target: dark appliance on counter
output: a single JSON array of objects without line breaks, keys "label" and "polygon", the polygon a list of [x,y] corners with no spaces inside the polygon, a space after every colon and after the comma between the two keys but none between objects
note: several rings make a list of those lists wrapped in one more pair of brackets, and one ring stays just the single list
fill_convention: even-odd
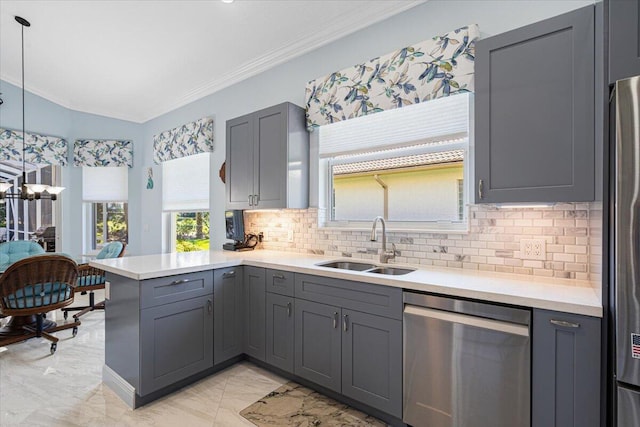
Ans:
[{"label": "dark appliance on counter", "polygon": [[617,426],[640,426],[640,159],[640,75],[624,80],[617,81],[615,87],[615,165],[611,176],[615,181],[614,193],[612,198],[614,209],[612,232],[613,244],[612,264],[615,331],[614,347],[615,357],[615,364],[614,368]]},{"label": "dark appliance on counter", "polygon": [[223,249],[233,251],[242,251],[253,250],[257,243],[257,237],[254,235],[245,235],[244,228],[243,210],[226,210],[225,213],[226,238],[234,241],[232,242],[223,243]]}]

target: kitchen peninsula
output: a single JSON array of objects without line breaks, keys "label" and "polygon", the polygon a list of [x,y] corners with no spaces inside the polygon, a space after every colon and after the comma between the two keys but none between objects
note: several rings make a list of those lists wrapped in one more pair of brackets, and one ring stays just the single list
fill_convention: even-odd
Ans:
[{"label": "kitchen peninsula", "polygon": [[[90,263],[107,271],[108,284],[105,335],[105,364],[102,380],[132,407],[140,406],[226,367],[246,357],[259,364],[363,409],[396,425],[402,417],[402,330],[403,290],[525,308],[532,311],[535,326],[536,314],[558,313],[569,319],[577,318],[596,323],[598,338],[602,304],[599,292],[588,282],[446,268],[406,266],[413,270],[403,275],[390,275],[321,266],[336,258],[323,256],[264,250],[237,253],[221,251],[161,254],[97,261]],[[382,367],[378,361],[362,360],[357,363],[378,371],[387,370],[389,382],[367,395],[358,395],[359,387],[346,387],[344,380],[336,384],[332,375],[313,377],[299,360],[304,352],[304,330],[299,330],[302,317],[309,304],[330,308],[326,320],[338,331],[337,325],[342,322],[345,334],[349,330],[348,315],[363,314],[387,327],[376,326],[376,331],[384,330],[394,347]],[[536,369],[536,334],[539,329],[534,329],[532,370]],[[370,260],[343,259],[351,263],[366,262]],[[366,353],[373,353],[382,349],[368,348]],[[342,372],[355,367],[345,367],[343,357]],[[368,342],[368,347],[375,347],[376,342]],[[336,315],[341,309],[344,319]],[[533,409],[537,398],[533,395]],[[274,341],[274,333],[280,338]]]}]

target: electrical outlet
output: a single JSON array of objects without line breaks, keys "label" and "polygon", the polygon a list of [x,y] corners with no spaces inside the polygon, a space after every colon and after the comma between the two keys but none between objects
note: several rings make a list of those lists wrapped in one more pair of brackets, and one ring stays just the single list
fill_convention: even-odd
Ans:
[{"label": "electrical outlet", "polygon": [[288,236],[287,234],[288,242],[293,242],[294,240],[294,230],[288,230]]},{"label": "electrical outlet", "polygon": [[546,241],[543,239],[520,239],[520,258],[524,259],[541,260],[546,260]]}]

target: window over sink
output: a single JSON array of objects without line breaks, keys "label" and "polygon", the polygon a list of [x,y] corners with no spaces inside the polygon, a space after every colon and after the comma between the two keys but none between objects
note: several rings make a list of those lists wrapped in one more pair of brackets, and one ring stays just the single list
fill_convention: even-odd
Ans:
[{"label": "window over sink", "polygon": [[319,127],[318,133],[320,185],[325,187],[326,221],[323,226],[354,227],[368,226],[374,217],[383,216],[391,228],[408,228],[450,230],[467,230],[468,172],[467,163],[469,154],[471,94],[460,94],[404,107]]}]

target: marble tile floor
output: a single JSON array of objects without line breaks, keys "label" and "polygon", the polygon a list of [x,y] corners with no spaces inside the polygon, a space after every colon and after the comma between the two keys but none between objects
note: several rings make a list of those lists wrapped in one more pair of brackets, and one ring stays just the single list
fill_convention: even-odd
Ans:
[{"label": "marble tile floor", "polygon": [[[259,368],[248,362],[240,363],[136,410],[131,410],[107,387],[102,385],[101,372],[104,361],[104,311],[97,311],[83,316],[77,337],[71,339],[71,330],[58,332],[59,341],[57,352],[50,356],[48,341],[34,338],[25,342],[0,348],[0,426],[71,426],[169,426],[190,427],[209,426],[222,427],[249,426],[253,425],[238,414],[241,410],[286,383],[285,379]],[[58,311],[47,318],[58,321],[63,321],[62,313]],[[102,295],[96,295],[96,301],[101,301]],[[83,303],[83,297],[77,297],[79,304]]]}]

